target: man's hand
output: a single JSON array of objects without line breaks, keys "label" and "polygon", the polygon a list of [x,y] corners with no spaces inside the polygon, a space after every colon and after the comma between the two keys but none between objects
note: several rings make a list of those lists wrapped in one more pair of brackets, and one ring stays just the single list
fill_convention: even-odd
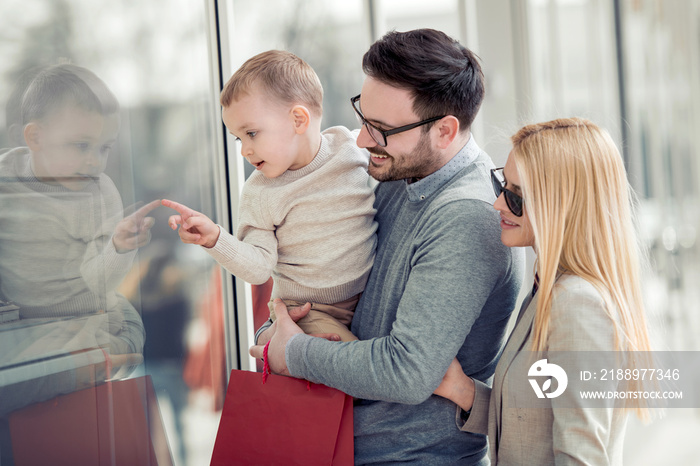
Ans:
[{"label": "man's hand", "polygon": [[[311,304],[307,302],[302,307],[294,307],[288,310],[288,315],[295,323],[297,322],[307,315],[311,308]],[[275,321],[265,330],[258,335],[257,345],[264,346],[272,337],[275,334],[277,326],[277,321]],[[316,334],[312,334],[312,336],[326,339],[330,341],[342,341],[339,335],[335,333],[318,333]]]},{"label": "man's hand", "polygon": [[[307,315],[311,308],[311,304],[307,303],[300,307],[295,307],[288,310],[289,317],[296,323],[302,318]],[[277,321],[274,321],[270,326],[259,335],[256,344],[259,345],[264,346],[272,337],[275,334],[277,326]]]},{"label": "man's hand", "polygon": [[[269,341],[268,355],[268,361],[270,368],[273,373],[290,376],[290,374],[286,365],[285,352],[286,345],[290,338],[295,335],[303,332],[295,323],[290,316],[286,306],[281,299],[275,299],[274,304],[275,308],[276,320],[274,324],[275,328]],[[259,344],[250,348],[249,353],[253,358],[263,359],[264,346],[268,342],[262,343],[263,335],[262,333],[259,339]],[[311,306],[307,304],[301,308],[296,308],[304,311],[302,315],[306,315]]]},{"label": "man's hand", "polygon": [[151,236],[150,230],[155,222],[154,217],[147,217],[148,212],[149,213],[161,204],[161,200],[156,200],[147,204],[121,220],[117,225],[112,239],[117,253],[123,253],[145,246],[150,242]]},{"label": "man's hand", "polygon": [[184,243],[197,244],[207,248],[211,248],[215,246],[218,240],[220,231],[218,226],[210,219],[205,215],[176,202],[165,199],[161,201],[162,205],[169,207],[177,211],[180,215],[173,215],[169,217],[168,223],[172,230],[177,230],[179,225],[179,236]]}]

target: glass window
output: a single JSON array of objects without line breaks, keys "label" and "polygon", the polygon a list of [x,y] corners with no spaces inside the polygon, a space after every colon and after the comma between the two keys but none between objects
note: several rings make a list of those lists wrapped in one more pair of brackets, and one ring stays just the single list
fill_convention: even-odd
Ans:
[{"label": "glass window", "polygon": [[[218,199],[224,198],[215,189],[217,155],[213,129],[219,123],[212,91],[205,3],[182,0],[143,2],[122,0],[105,5],[86,0],[30,1],[0,3],[0,100],[3,110],[0,124],[0,256],[1,317],[0,330],[0,463],[11,464],[13,456],[33,464],[52,464],[53,448],[42,448],[44,439],[63,439],[69,446],[72,464],[98,464],[97,458],[112,455],[128,464],[147,464],[144,458],[155,455],[160,464],[205,464],[210,459],[223,399],[226,376],[221,278],[218,266],[198,247],[183,244],[168,224],[168,217],[176,212],[159,205],[162,198],[174,199],[217,220]],[[112,434],[113,444],[99,443]]]},{"label": "glass window", "polygon": [[530,118],[534,121],[544,121],[566,115],[575,115],[589,118],[608,129],[619,143],[619,109],[615,49],[614,20],[613,9],[609,3],[595,0],[529,0],[526,8],[528,39],[527,54],[530,60],[529,65],[530,81],[532,85],[530,100],[532,106]]},{"label": "glass window", "polygon": [[[697,179],[700,174],[698,162],[700,139],[697,129],[700,125],[700,81],[697,74],[700,69],[700,3],[696,0],[684,2],[646,2],[627,0],[620,2],[621,20],[621,41],[624,69],[624,89],[626,101],[627,144],[630,180],[640,198],[640,229],[649,248],[653,266],[646,274],[645,291],[647,311],[655,320],[653,330],[661,348],[677,351],[697,351],[700,347],[697,336],[700,329],[697,307],[698,242],[697,233],[699,229]],[[629,464],[657,463],[658,439],[663,437],[679,439],[678,446],[662,461],[681,464],[698,455],[697,437],[700,427],[697,410],[675,409],[666,412],[663,420],[644,426],[634,421],[630,422],[624,455]]]},{"label": "glass window", "polygon": [[[229,14],[228,37],[223,39],[222,49],[231,66],[224,70],[224,81],[249,58],[266,50],[277,49],[290,51],[305,60],[318,74],[324,90],[322,129],[340,124],[353,129],[359,127],[349,100],[360,91],[364,77],[361,67],[362,56],[370,46],[370,32],[367,26],[367,14],[362,1],[332,2],[313,0],[290,2],[281,0],[253,3],[242,0],[234,0]],[[237,286],[237,303],[239,328],[238,351],[241,355],[241,368],[255,368],[257,363],[247,356],[249,346],[253,344],[253,333],[269,316],[267,304],[271,289],[271,282],[264,286],[251,286],[238,280]],[[240,161],[240,148],[230,137],[229,146],[232,191],[239,190],[243,182],[254,169],[248,162]],[[237,211],[237,199],[235,191],[232,195],[232,203]],[[238,171],[244,171],[244,176],[238,176]]]},{"label": "glass window", "polygon": [[253,3],[242,0],[233,0],[233,27],[229,45],[231,53],[231,69],[226,79],[246,60],[256,54],[271,49],[287,50],[299,56],[311,65],[318,75],[324,88],[324,113],[323,128],[340,124],[355,128],[357,124],[349,102],[350,98],[358,93],[363,79],[360,60],[370,44],[369,30],[365,25],[364,1],[329,2],[313,0],[291,2],[278,0],[261,3]]},{"label": "glass window", "polygon": [[379,2],[378,21],[384,21],[384,29],[382,33],[395,29],[399,31],[406,31],[421,28],[430,28],[440,30],[457,40],[461,39],[460,22],[460,16],[458,12],[458,0],[436,0],[428,2],[420,0],[384,0]]}]

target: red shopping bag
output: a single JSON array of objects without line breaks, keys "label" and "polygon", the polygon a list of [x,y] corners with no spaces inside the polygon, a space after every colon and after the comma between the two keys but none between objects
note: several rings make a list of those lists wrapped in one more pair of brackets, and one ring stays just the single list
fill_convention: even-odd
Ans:
[{"label": "red shopping bag", "polygon": [[341,391],[323,385],[308,383],[303,380],[271,374],[263,385],[262,373],[232,370],[211,462],[211,466],[230,465],[352,465],[354,461],[352,398]]},{"label": "red shopping bag", "polygon": [[14,411],[9,418],[10,431],[15,466],[32,465],[72,466],[79,465],[111,466],[116,465],[172,466],[172,461],[150,376],[114,381],[61,396]]}]

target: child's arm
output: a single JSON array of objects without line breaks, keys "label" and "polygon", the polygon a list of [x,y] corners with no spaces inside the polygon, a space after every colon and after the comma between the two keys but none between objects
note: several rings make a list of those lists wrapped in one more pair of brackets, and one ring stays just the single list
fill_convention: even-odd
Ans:
[{"label": "child's arm", "polygon": [[135,256],[135,249],[143,246],[150,241],[150,231],[153,221],[146,215],[161,203],[158,201],[152,201],[126,217],[120,194],[109,178],[105,177],[100,186],[101,197],[92,201],[98,202],[101,210],[99,216],[95,216],[94,230],[92,234],[92,239],[85,244],[85,250],[80,268],[81,275],[87,286],[91,291],[104,298],[106,292],[116,289],[132,267]]},{"label": "child's arm", "polygon": [[197,244],[207,248],[211,248],[215,246],[218,240],[220,231],[219,228],[213,221],[203,214],[176,202],[165,199],[161,201],[162,205],[172,208],[177,211],[180,215],[172,215],[168,221],[170,227],[175,231],[180,224],[179,235],[183,243]]},{"label": "child's arm", "polygon": [[153,217],[149,217],[146,215],[161,204],[161,200],[155,200],[147,204],[121,220],[116,227],[112,239],[115,248],[118,253],[125,253],[144,246],[148,244],[151,236],[150,231],[155,221]]},{"label": "child's arm", "polygon": [[162,200],[163,205],[177,210],[180,214],[171,216],[168,223],[174,231],[180,225],[178,232],[182,242],[201,245],[206,248],[208,253],[223,267],[238,278],[252,284],[262,284],[268,280],[277,261],[277,240],[274,229],[266,229],[252,226],[244,228],[245,232],[241,234],[240,239],[223,230],[206,216],[185,206],[169,200]]}]

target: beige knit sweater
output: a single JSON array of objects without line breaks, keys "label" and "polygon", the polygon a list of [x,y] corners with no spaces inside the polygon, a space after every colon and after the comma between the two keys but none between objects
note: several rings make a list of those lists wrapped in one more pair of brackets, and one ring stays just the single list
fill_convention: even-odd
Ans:
[{"label": "beige knit sweater", "polygon": [[244,184],[239,210],[239,223],[235,237],[222,229],[217,245],[206,251],[234,276],[253,284],[263,284],[272,276],[274,280],[272,297],[327,304],[338,303],[362,292],[373,263],[376,245],[376,228],[373,190],[369,184],[368,166],[369,154],[356,146],[356,134],[343,127],[333,127],[323,131],[320,150],[310,164],[298,170],[289,170],[276,178],[267,178],[259,172],[254,172]]}]

